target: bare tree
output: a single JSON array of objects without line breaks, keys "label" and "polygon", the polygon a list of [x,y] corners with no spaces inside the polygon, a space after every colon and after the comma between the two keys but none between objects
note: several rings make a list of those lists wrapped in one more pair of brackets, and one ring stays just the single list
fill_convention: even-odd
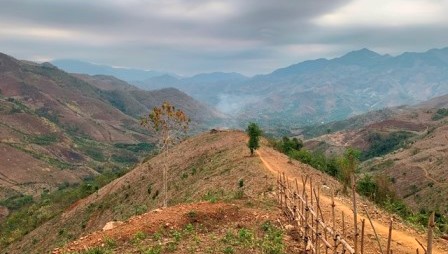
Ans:
[{"label": "bare tree", "polygon": [[167,101],[166,101],[159,107],[154,107],[147,116],[141,119],[141,125],[156,132],[157,142],[158,147],[162,155],[165,156],[163,171],[163,190],[164,194],[163,207],[167,207],[168,199],[168,167],[167,160],[170,148],[178,143],[186,136],[189,126],[190,119],[188,117],[182,110],[176,108]]}]

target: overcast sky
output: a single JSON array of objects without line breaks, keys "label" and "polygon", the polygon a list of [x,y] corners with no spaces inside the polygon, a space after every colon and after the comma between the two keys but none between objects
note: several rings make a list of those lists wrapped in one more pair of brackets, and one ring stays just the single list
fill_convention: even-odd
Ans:
[{"label": "overcast sky", "polygon": [[103,64],[173,72],[185,75],[216,71],[234,71],[249,75],[269,72],[301,61],[323,57],[329,58],[341,55],[346,52],[366,47],[381,53],[397,54],[406,51],[425,51],[431,48],[448,47],[448,0],[224,0],[79,0],[0,0],[0,51],[18,58],[39,61],[66,58],[78,59]]}]

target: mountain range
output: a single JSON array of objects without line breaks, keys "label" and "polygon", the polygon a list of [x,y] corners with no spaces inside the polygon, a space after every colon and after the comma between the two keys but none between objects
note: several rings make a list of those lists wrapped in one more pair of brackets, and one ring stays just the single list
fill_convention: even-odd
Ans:
[{"label": "mountain range", "polygon": [[367,49],[350,52],[340,57],[332,59],[319,59],[306,61],[283,68],[278,69],[269,74],[259,75],[249,78],[237,73],[215,73],[201,74],[191,77],[182,77],[167,75],[162,75],[142,80],[134,79],[134,84],[142,88],[151,90],[166,87],[174,87],[185,92],[194,98],[215,107],[219,110],[233,116],[241,122],[252,120],[261,123],[265,128],[294,127],[340,120],[372,110],[401,105],[411,105],[448,93],[448,48],[433,49],[420,53],[407,52],[397,56],[382,55]]}]

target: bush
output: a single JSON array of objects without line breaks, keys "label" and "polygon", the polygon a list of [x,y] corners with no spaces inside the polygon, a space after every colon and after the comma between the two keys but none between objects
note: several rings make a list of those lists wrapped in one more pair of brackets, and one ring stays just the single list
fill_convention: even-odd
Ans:
[{"label": "bush", "polygon": [[53,133],[51,134],[41,135],[32,137],[30,138],[30,142],[38,145],[49,145],[55,143],[59,141],[57,134]]},{"label": "bush", "polygon": [[302,149],[303,145],[303,144],[302,140],[300,140],[294,137],[295,138],[290,139],[286,136],[281,139],[281,140],[274,142],[274,148],[278,150],[283,153],[288,154],[293,151],[295,150],[297,151]]},{"label": "bush", "polygon": [[33,203],[33,197],[29,195],[18,195],[20,196],[11,197],[5,200],[1,201],[0,200],[0,205],[3,206],[4,206],[11,210],[16,210],[20,208]]},{"label": "bush", "polygon": [[441,108],[437,110],[436,113],[432,116],[432,120],[436,121],[446,117],[447,115],[448,117],[448,108]]},{"label": "bush", "polygon": [[405,141],[415,135],[411,133],[404,131],[400,131],[398,132],[394,132],[388,135],[382,135],[378,133],[370,133],[367,139],[370,144],[370,148],[366,151],[363,152],[361,156],[361,160],[366,160],[374,157],[378,157],[384,155],[393,151],[403,146]]}]

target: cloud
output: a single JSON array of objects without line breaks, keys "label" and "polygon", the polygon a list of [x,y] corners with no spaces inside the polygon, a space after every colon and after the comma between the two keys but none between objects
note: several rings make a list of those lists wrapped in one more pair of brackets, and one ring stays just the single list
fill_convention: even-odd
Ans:
[{"label": "cloud", "polygon": [[[63,1],[45,0],[2,0],[0,11],[0,47],[2,51],[23,59],[73,58],[112,65],[153,69],[191,75],[200,72],[223,71],[235,71],[247,74],[265,73],[284,66],[308,59],[336,56],[350,50],[366,47],[391,53],[403,50],[418,50],[439,46],[446,42],[447,14],[447,1],[435,0],[356,0],[300,0],[263,1],[255,0],[133,0],[126,1],[112,0],[67,0]],[[422,32],[426,37],[415,36],[417,32]]]}]

